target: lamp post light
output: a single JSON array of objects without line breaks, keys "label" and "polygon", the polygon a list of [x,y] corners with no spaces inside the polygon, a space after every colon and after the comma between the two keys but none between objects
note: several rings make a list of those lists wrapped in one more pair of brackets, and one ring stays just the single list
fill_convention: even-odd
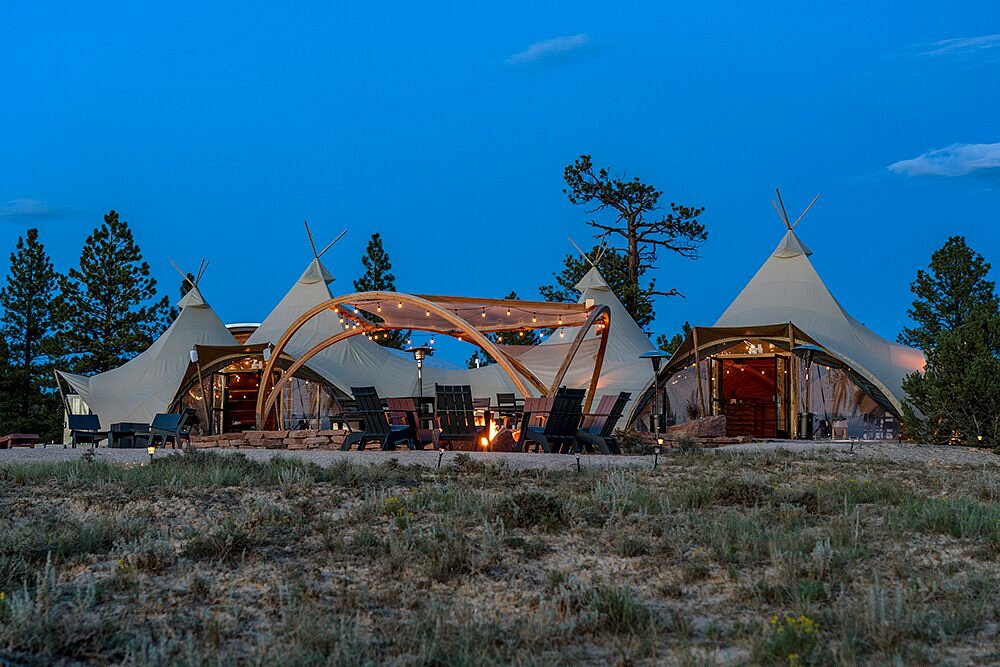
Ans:
[{"label": "lamp post light", "polygon": [[654,408],[651,417],[651,430],[658,434],[663,432],[665,417],[660,392],[660,385],[658,379],[662,359],[669,359],[672,355],[664,350],[654,349],[640,355],[640,358],[645,358],[651,361],[653,373],[654,403]]},{"label": "lamp post light", "polygon": [[417,364],[418,376],[418,396],[421,400],[423,398],[422,389],[422,367],[424,358],[435,349],[428,346],[417,346],[408,348],[407,351],[411,352]]}]

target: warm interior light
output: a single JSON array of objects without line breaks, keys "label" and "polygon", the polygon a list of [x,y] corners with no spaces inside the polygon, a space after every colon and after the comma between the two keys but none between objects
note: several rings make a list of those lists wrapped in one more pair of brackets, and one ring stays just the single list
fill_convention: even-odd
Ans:
[{"label": "warm interior light", "polygon": [[489,441],[487,437],[482,437],[480,441],[481,445],[484,449],[488,447]]}]

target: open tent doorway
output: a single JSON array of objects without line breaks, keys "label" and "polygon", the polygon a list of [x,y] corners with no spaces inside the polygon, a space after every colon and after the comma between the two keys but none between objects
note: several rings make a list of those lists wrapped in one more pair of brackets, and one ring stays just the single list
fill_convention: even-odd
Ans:
[{"label": "open tent doorway", "polygon": [[788,416],[788,390],[787,359],[779,354],[763,357],[727,357],[723,356],[712,358],[713,370],[713,400],[716,404],[715,414],[726,415],[726,432],[728,436],[751,436],[761,438],[787,438],[789,433]]}]

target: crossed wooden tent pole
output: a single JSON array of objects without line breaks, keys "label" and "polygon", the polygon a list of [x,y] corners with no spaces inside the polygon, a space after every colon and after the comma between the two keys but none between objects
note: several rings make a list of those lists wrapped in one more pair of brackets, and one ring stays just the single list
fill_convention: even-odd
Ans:
[{"label": "crossed wooden tent pole", "polygon": [[[465,319],[433,302],[415,295],[376,291],[351,294],[330,299],[308,310],[292,323],[277,342],[264,369],[257,398],[256,413],[257,428],[262,429],[286,382],[316,354],[344,340],[375,330],[407,329],[411,326],[393,326],[383,323],[376,324],[359,313],[339,307],[361,301],[393,301],[417,306],[440,317],[455,328],[446,330],[437,327],[425,329],[435,333],[458,337],[463,336],[492,356],[524,397],[531,397],[528,383],[543,396],[554,394],[560,386],[588,331],[600,320],[604,326],[584,407],[585,413],[590,411],[604,361],[611,323],[611,311],[605,304],[594,307],[581,325],[567,324],[562,326],[580,326],[579,330],[550,386],[546,387],[533,373],[518,360],[502,351],[496,344]],[[354,324],[333,335],[309,349],[294,362],[269,389],[278,361],[291,338],[307,323],[321,314],[332,310]]]}]

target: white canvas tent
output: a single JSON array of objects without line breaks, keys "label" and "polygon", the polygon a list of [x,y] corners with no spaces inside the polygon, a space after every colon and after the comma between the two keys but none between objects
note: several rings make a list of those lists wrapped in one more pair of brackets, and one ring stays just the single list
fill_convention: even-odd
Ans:
[{"label": "white canvas tent", "polygon": [[668,379],[684,372],[689,380],[697,375],[690,371],[698,356],[703,360],[726,345],[742,339],[759,338],[773,341],[788,350],[788,342],[815,345],[822,349],[823,359],[848,371],[858,385],[878,403],[899,416],[906,397],[901,387],[904,376],[924,368],[924,356],[919,350],[889,341],[875,333],[850,315],[830,292],[809,259],[812,253],[786,221],[787,229],[782,240],[750,281],[711,327],[696,327],[679,348],[661,373],[661,386],[666,390],[672,405],[684,404],[685,395],[676,393]]},{"label": "white canvas tent", "polygon": [[179,302],[180,312],[168,329],[146,350],[116,369],[92,376],[84,376],[56,371],[80,396],[94,414],[98,414],[103,429],[109,429],[111,424],[123,422],[150,423],[156,414],[166,412],[173,401],[190,363],[190,351],[197,345],[239,345],[232,335],[194,285]]},{"label": "white canvas tent", "polygon": [[832,355],[870,383],[886,397],[898,413],[906,396],[900,385],[906,375],[924,368],[924,356],[919,350],[889,341],[875,333],[850,315],[831,293],[808,258],[812,253],[801,241],[792,229],[788,229],[777,248],[743,290],[715,323],[715,327],[743,327],[790,322]]}]

